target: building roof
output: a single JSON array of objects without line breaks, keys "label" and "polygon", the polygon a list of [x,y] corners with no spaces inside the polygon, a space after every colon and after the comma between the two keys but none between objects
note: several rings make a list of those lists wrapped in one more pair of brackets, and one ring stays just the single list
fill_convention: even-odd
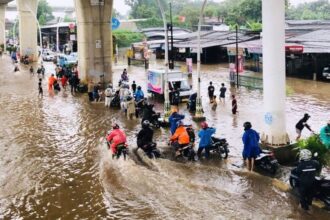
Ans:
[{"label": "building roof", "polygon": [[[232,44],[236,42],[236,33],[233,31],[203,31],[205,32],[201,32],[201,48],[205,48],[217,46],[222,46]],[[198,47],[198,43],[197,32],[193,32],[195,33],[187,34],[186,36],[187,38],[181,41],[174,43],[174,47],[179,48],[196,48]],[[259,35],[248,35],[244,33],[240,32],[238,34],[238,42],[243,42],[253,40],[259,38]]]},{"label": "building roof", "polygon": [[317,30],[309,33],[293,37],[287,39],[287,42],[297,43],[303,45],[304,47],[304,53],[330,53],[330,37],[329,39],[330,34],[330,30]]}]

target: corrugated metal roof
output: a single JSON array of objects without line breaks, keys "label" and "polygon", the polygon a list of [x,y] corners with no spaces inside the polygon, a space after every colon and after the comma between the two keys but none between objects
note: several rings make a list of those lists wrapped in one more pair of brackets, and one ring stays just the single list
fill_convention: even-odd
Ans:
[{"label": "corrugated metal roof", "polygon": [[[201,48],[204,48],[218,46],[222,46],[234,43],[236,42],[236,33],[232,31],[208,31],[206,32],[202,32],[201,35]],[[185,40],[174,43],[174,47],[179,48],[196,48],[198,47],[198,43],[197,32],[193,32],[195,33],[188,34],[186,39]],[[243,41],[253,40],[260,37],[257,35],[253,35],[249,36],[242,33],[238,33],[238,42],[245,42]]]}]

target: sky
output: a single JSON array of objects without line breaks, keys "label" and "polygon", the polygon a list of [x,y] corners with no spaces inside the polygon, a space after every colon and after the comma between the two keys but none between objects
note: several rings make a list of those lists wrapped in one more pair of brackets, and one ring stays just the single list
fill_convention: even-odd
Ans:
[{"label": "sky", "polygon": [[[125,6],[124,0],[114,0],[114,8],[122,14],[124,15],[128,12],[130,8],[126,5]],[[74,6],[74,0],[48,0],[49,4],[55,6]],[[296,5],[300,3],[316,1],[317,0],[290,0],[290,2],[292,5]],[[6,18],[10,19],[14,19],[16,17],[17,13],[13,12],[6,12]],[[222,0],[214,0],[212,1],[219,2],[224,1]],[[59,14],[55,14],[55,16],[64,16],[60,14]],[[12,3],[9,4],[14,4],[15,1]]]}]

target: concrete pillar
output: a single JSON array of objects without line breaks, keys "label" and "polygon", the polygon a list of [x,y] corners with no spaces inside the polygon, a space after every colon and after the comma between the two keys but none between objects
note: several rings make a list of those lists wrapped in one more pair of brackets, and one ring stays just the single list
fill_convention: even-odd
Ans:
[{"label": "concrete pillar", "polygon": [[112,58],[113,54],[112,52],[113,48],[112,41],[111,21],[113,0],[75,0],[75,4],[77,19],[78,50],[78,59],[79,71],[81,79],[86,82],[90,79],[92,79],[97,82],[103,80],[100,76],[104,75],[105,83],[112,82]]},{"label": "concrete pillar", "polygon": [[5,13],[7,4],[0,4],[0,45],[5,45]]},{"label": "concrete pillar", "polygon": [[33,57],[33,61],[37,61],[38,60],[37,37],[37,21],[36,17],[38,1],[36,0],[17,0],[17,6],[19,14],[19,26],[20,52],[21,56],[28,55],[32,55]]},{"label": "concrete pillar", "polygon": [[262,41],[263,45],[263,81],[264,109],[265,113],[264,118],[264,133],[262,137],[263,141],[271,145],[282,145],[288,143],[288,137],[286,131],[285,106],[286,98],[286,87],[285,64],[285,0],[262,0],[262,13],[263,33],[263,37]]}]

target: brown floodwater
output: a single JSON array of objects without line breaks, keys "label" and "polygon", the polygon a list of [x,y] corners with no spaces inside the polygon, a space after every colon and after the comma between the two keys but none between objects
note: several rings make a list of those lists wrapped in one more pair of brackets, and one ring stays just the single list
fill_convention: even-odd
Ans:
[{"label": "brown floodwater", "polygon": [[[205,114],[210,125],[217,128],[217,136],[226,137],[231,147],[230,155],[227,161],[216,160],[187,163],[178,162],[170,158],[151,161],[138,152],[134,151],[136,135],[141,126],[138,120],[128,121],[120,110],[105,109],[103,104],[90,104],[86,95],[71,95],[69,91],[62,91],[54,96],[50,96],[47,91],[46,80],[43,81],[44,98],[37,98],[37,77],[29,75],[27,66],[21,66],[21,71],[15,73],[8,57],[3,57],[0,61],[0,168],[0,219],[187,219],[329,219],[330,213],[314,207],[311,216],[298,209],[298,199],[289,192],[284,192],[274,185],[272,178],[254,173],[248,173],[241,167],[242,133],[242,123],[247,120],[252,122],[255,129],[261,132],[263,119],[262,102],[262,91],[244,88],[229,88],[225,65],[202,66],[202,96],[206,97],[206,88],[209,81],[213,81],[218,91],[221,83],[225,82],[228,88],[227,98],[231,92],[237,94],[239,114],[235,117],[231,115],[229,97],[224,105],[218,103],[216,111],[211,110],[206,99],[203,103]],[[330,116],[330,84],[289,78],[286,82],[292,91],[287,99],[287,131],[294,140],[294,125],[306,111],[311,114],[310,124],[317,132]],[[104,142],[104,136],[114,119],[128,133],[131,156],[127,161],[119,160],[112,160]],[[128,68],[130,78],[145,88],[145,70],[141,67],[132,66]],[[168,140],[169,132],[166,128],[155,132],[157,142],[163,143]],[[114,67],[116,82],[124,66],[122,62]],[[288,168],[283,168],[277,177],[287,182]],[[186,115],[186,123],[191,122],[191,117],[182,103],[180,112]],[[162,111],[162,102],[150,98],[158,111]],[[50,63],[46,63],[47,75],[54,71],[54,66]],[[169,151],[165,144],[160,150]],[[304,136],[308,136],[309,132],[303,131]]]}]

